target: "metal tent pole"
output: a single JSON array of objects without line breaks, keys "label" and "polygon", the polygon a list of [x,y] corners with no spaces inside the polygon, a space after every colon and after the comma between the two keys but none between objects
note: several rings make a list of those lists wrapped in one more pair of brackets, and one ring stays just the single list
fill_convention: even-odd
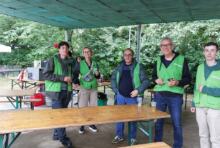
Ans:
[{"label": "metal tent pole", "polygon": [[141,29],[142,25],[140,23],[137,27],[136,41],[137,44],[136,49],[136,58],[137,62],[140,62],[140,57],[141,43]]},{"label": "metal tent pole", "polygon": [[129,26],[129,36],[128,47],[131,48],[131,26]]},{"label": "metal tent pole", "polygon": [[70,47],[70,49],[68,50],[72,51],[71,43],[73,31],[74,30],[66,29],[64,33],[65,33],[65,41],[69,43]]}]

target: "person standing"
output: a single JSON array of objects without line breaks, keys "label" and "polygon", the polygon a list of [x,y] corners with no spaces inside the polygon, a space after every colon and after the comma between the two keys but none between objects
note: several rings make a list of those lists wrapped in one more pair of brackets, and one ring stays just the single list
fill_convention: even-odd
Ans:
[{"label": "person standing", "polygon": [[199,65],[197,70],[196,79],[194,90],[194,93],[193,106],[191,109],[192,113],[196,111],[196,119],[199,127],[200,145],[201,148],[220,148],[220,125],[219,127],[220,119],[220,62],[217,58],[218,50],[219,49],[218,44],[213,42],[208,42],[210,43],[205,44],[203,52],[205,58],[205,62]]},{"label": "person standing", "polygon": [[[45,89],[47,97],[51,99],[52,101],[52,109],[67,108],[70,100],[71,99],[72,89],[72,82],[76,80],[73,79],[78,79],[73,77],[73,72],[72,67],[73,67],[72,63],[73,63],[72,59],[70,58],[68,54],[69,49],[69,45],[66,41],[61,41],[58,46],[59,50],[59,53],[55,55],[49,60],[48,61],[43,71],[43,73],[45,81]],[[53,136],[53,140],[60,140],[60,141],[64,146],[68,148],[72,148],[73,146],[71,140],[67,137],[65,128],[55,128],[54,131]]]},{"label": "person standing", "polygon": [[[80,60],[79,65],[80,82],[80,86],[79,99],[78,104],[79,108],[91,106],[97,106],[97,87],[98,85],[97,80],[100,76],[100,74],[98,66],[96,62],[92,57],[93,56],[93,52],[91,48],[87,47],[84,47],[82,51],[84,59],[82,60]],[[95,133],[96,132],[98,131],[96,126],[94,125],[90,125],[88,129]],[[85,130],[84,126],[81,126],[79,130],[79,134],[83,134],[85,131]]]},{"label": "person standing", "polygon": [[[144,92],[148,86],[149,85],[149,81],[148,81],[144,70],[142,65],[141,64],[136,62],[134,58],[134,53],[132,49],[128,48],[124,50],[123,55],[123,60],[116,68],[112,74],[111,81],[111,85],[116,97],[116,104],[119,105],[126,105],[137,104],[137,97],[143,97]],[[124,139],[124,123],[117,123],[116,126],[116,135],[111,143],[115,144],[123,141]],[[137,123],[136,122],[132,122],[130,123],[131,127],[131,131],[130,135],[131,139],[131,145],[133,145],[137,143],[136,138],[137,127]],[[128,113],[129,115],[129,110]]]},{"label": "person standing", "polygon": [[[160,50],[163,55],[157,58],[157,60],[153,70],[153,80],[156,84],[154,88],[155,93],[154,96],[154,100],[156,103],[156,108],[161,111],[165,112],[168,108],[170,113],[174,131],[174,141],[173,148],[182,148],[183,144],[183,138],[181,118],[182,110],[183,99],[184,87],[185,85],[190,84],[191,80],[191,74],[190,74],[187,62],[184,57],[178,53],[173,51],[174,46],[172,40],[167,37],[161,40],[160,45]],[[163,131],[164,119],[158,119],[155,125],[155,142],[162,141],[163,135]]]}]

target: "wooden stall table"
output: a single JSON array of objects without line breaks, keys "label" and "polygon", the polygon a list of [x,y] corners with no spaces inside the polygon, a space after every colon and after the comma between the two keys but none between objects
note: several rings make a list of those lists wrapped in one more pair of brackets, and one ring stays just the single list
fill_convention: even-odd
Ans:
[{"label": "wooden stall table", "polygon": [[[120,122],[141,121],[152,120],[162,118],[169,118],[170,116],[168,113],[155,110],[149,107],[145,106],[137,107],[137,105],[119,105],[115,106],[90,107],[82,108],[78,108],[53,109],[33,110],[22,110],[0,111],[0,120],[1,118],[0,127],[0,146],[8,147],[8,146],[12,145],[21,132],[37,130],[50,129],[56,128],[77,126],[97,124],[103,124]],[[15,131],[17,134],[15,138],[10,141],[9,137],[10,133],[14,133]]]},{"label": "wooden stall table", "polygon": [[33,109],[34,105],[33,107],[33,102],[37,101],[41,101],[38,99],[34,100],[30,99],[25,99],[25,96],[33,96],[35,94],[36,90],[37,89],[30,89],[14,90],[5,90],[1,89],[0,92],[0,97],[8,99],[6,100],[0,100],[0,102],[4,103],[5,102],[10,102],[11,104],[15,109],[22,108],[22,102],[28,102],[28,100],[31,104],[31,108]]},{"label": "wooden stall table", "polygon": [[154,142],[156,143],[144,144],[134,145],[134,146],[120,147],[121,148],[172,148],[170,146],[163,142]]},{"label": "wooden stall table", "polygon": [[35,87],[39,85],[43,85],[44,83],[44,81],[40,81],[27,79],[23,79],[22,81],[17,79],[18,78],[12,77],[8,78],[11,80],[11,89],[13,89],[15,85],[16,85],[20,86],[18,87],[22,89],[31,88]]}]

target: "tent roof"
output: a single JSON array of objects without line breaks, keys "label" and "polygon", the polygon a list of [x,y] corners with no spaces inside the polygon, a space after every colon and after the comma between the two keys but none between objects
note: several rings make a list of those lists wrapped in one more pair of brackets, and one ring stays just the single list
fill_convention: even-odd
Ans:
[{"label": "tent roof", "polygon": [[220,18],[220,0],[153,0],[0,0],[0,13],[8,15],[26,19],[38,22],[66,28],[89,28],[104,27],[113,26],[132,25],[139,24],[156,23],[160,23],[180,21],[185,21],[202,20]]}]

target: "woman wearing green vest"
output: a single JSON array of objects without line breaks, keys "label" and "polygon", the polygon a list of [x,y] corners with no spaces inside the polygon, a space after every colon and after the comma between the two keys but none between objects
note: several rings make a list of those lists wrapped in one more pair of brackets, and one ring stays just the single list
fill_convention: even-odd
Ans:
[{"label": "woman wearing green vest", "polygon": [[[183,100],[184,86],[190,83],[191,79],[191,74],[190,76],[188,65],[186,61],[183,56],[173,51],[173,43],[171,39],[166,37],[167,38],[163,38],[160,44],[160,48],[163,55],[158,58],[154,67],[153,72],[153,80],[156,84],[154,88],[155,93],[154,96],[154,100],[156,103],[156,108],[161,111],[166,111],[168,107],[171,116],[174,132],[174,141],[173,148],[182,148],[183,144],[183,137],[182,132],[181,117]],[[163,135],[163,129],[164,119],[158,119],[155,125],[155,141],[162,141]]]},{"label": "woman wearing green vest", "polygon": [[[63,108],[67,108],[70,100],[71,99],[72,89],[72,82],[76,80],[73,79],[78,79],[73,76],[73,69],[72,71],[73,63],[73,59],[70,58],[68,54],[69,45],[67,42],[61,41],[58,46],[59,50],[59,53],[55,55],[49,60],[48,61],[45,67],[43,72],[45,80],[45,88],[47,97],[51,99],[52,101],[52,108],[54,109]],[[56,128],[58,129],[54,129],[53,138],[53,140],[60,140],[60,141],[64,146],[68,148],[72,148],[72,143],[70,139],[66,136],[66,133],[65,128]]]},{"label": "woman wearing green vest", "polygon": [[[80,108],[82,107],[93,106],[97,106],[97,80],[100,76],[100,75],[97,63],[92,59],[92,55],[93,53],[91,48],[85,47],[82,52],[85,59],[80,61],[79,65],[80,77],[80,86],[79,99],[78,104]],[[90,125],[89,128],[92,132],[97,132],[97,129],[95,125]],[[83,134],[84,132],[84,126],[81,126],[79,130],[79,134]]]},{"label": "woman wearing green vest", "polygon": [[205,57],[205,62],[200,65],[199,66],[197,71],[195,87],[194,93],[193,106],[191,109],[192,113],[196,111],[196,119],[199,127],[200,145],[201,148],[220,148],[220,125],[219,127],[220,121],[220,61],[216,60],[218,50],[218,46],[217,44],[213,42],[208,42],[210,43],[205,44],[203,53]]}]

